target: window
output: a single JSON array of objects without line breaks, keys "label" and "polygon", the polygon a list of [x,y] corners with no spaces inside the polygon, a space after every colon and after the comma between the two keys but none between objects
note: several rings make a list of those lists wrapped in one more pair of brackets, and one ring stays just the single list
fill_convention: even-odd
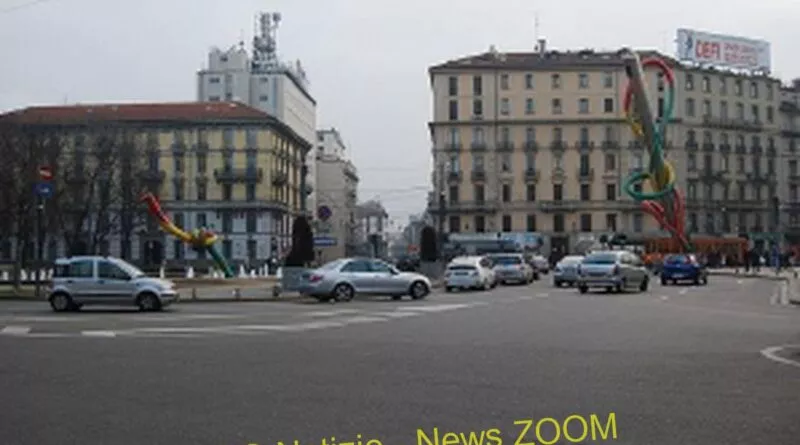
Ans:
[{"label": "window", "polygon": [[512,226],[512,217],[509,215],[503,215],[502,218],[502,231],[505,232],[511,232],[513,231]]},{"label": "window", "polygon": [[536,199],[536,185],[534,184],[529,184],[527,185],[526,196],[526,200],[530,202],[534,202]]},{"label": "window", "polygon": [[207,226],[207,218],[205,213],[198,213],[196,216],[196,228],[206,228]]},{"label": "window", "polygon": [[483,111],[482,100],[480,99],[474,99],[473,102],[473,115],[477,117],[481,117],[483,115]]},{"label": "window", "polygon": [[69,277],[78,278],[94,278],[94,262],[91,260],[78,260],[70,263],[66,272],[65,276]]},{"label": "window", "polygon": [[173,241],[173,255],[175,260],[182,260],[184,259],[185,247],[184,242],[180,240],[177,239]]},{"label": "window", "polygon": [[534,114],[535,112],[535,106],[534,99],[531,98],[527,98],[525,102],[525,114],[530,115]]},{"label": "window", "polygon": [[501,168],[502,172],[510,172],[512,168],[512,164],[511,155],[508,153],[503,153],[501,157]]},{"label": "window", "polygon": [[500,107],[500,111],[501,115],[508,115],[510,111],[510,99],[506,98],[502,98],[501,100]]},{"label": "window", "polygon": [[585,213],[580,215],[580,230],[583,232],[591,232],[592,230],[592,215],[587,213]]},{"label": "window", "polygon": [[451,233],[459,233],[460,231],[461,226],[460,217],[458,216],[450,216],[449,219],[449,223],[448,225],[450,234]]},{"label": "window", "polygon": [[259,101],[264,102],[268,102],[269,98],[268,95],[260,95],[259,97]]},{"label": "window", "polygon": [[555,98],[553,99],[552,100],[552,113],[555,114],[562,114],[562,108],[561,99]]},{"label": "window", "polygon": [[526,218],[526,230],[529,232],[533,232],[537,231],[537,222],[536,215],[534,214],[528,214]]},{"label": "window", "polygon": [[448,114],[449,120],[453,121],[454,120],[458,120],[458,104],[457,100],[450,100],[449,103],[449,112]]},{"label": "window", "polygon": [[580,73],[579,76],[579,88],[584,89],[589,88],[589,77],[587,73]]},{"label": "window", "polygon": [[745,116],[744,111],[744,105],[741,103],[737,103],[736,106],[736,118],[740,120],[744,120]]},{"label": "window", "polygon": [[477,203],[483,203],[485,200],[484,186],[482,185],[475,185],[473,190],[474,198]]},{"label": "window", "polygon": [[751,108],[751,114],[755,122],[759,122],[760,120],[760,111],[758,105],[752,105]]},{"label": "window", "polygon": [[342,272],[355,273],[368,273],[372,272],[372,268],[370,262],[365,260],[353,260],[346,264],[341,270]]},{"label": "window", "polygon": [[[118,266],[108,261],[98,261],[98,278],[104,279],[117,280],[128,280],[132,277]],[[180,242],[181,246],[183,242],[179,240],[175,240]]]},{"label": "window", "polygon": [[579,158],[579,166],[580,174],[583,175],[587,175],[589,174],[590,166],[590,158],[588,154],[581,154]]},{"label": "window", "polygon": [[552,89],[560,89],[561,87],[561,78],[560,74],[552,74],[551,79],[551,85]]},{"label": "window", "polygon": [[685,77],[685,90],[690,91],[694,90],[694,82],[693,75],[689,73],[687,73]]},{"label": "window", "polygon": [[452,185],[454,186],[449,186],[448,195],[448,202],[451,204],[457,204],[459,201],[459,187],[456,185]]},{"label": "window", "polygon": [[535,170],[536,166],[536,157],[534,152],[526,152],[525,155],[525,159],[526,165],[525,167],[527,171],[531,171]]},{"label": "window", "polygon": [[475,232],[479,233],[483,233],[486,229],[485,224],[485,217],[481,215],[478,215],[474,217],[474,226]]},{"label": "window", "polygon": [[606,184],[606,200],[610,201],[614,201],[617,199],[616,184]]},{"label": "window", "polygon": [[694,99],[690,98],[686,98],[686,115],[689,117],[694,117],[695,115],[695,103]]},{"label": "window", "polygon": [[614,102],[613,98],[605,98],[603,102],[604,113],[613,113],[614,111]]},{"label": "window", "polygon": [[578,102],[578,105],[579,113],[584,114],[588,114],[589,112],[589,100],[586,98],[580,98]]},{"label": "window", "polygon": [[563,184],[553,184],[553,200],[558,201],[564,200],[563,199]]},{"label": "window", "polygon": [[643,215],[639,213],[633,215],[633,228],[634,232],[642,232],[643,230]]},{"label": "window", "polygon": [[769,106],[767,107],[766,108],[766,119],[768,123],[773,123],[774,121],[774,112],[773,107]]},{"label": "window", "polygon": [[603,87],[607,89],[613,88],[613,74],[610,72],[604,72],[603,75]]},{"label": "window", "polygon": [[457,96],[458,94],[458,80],[457,76],[450,76],[448,79],[448,88],[449,96]]},{"label": "window", "polygon": [[229,184],[224,184],[222,190],[223,200],[226,201],[231,201],[232,199],[232,186]]},{"label": "window", "polygon": [[197,200],[200,201],[205,201],[207,198],[207,183],[203,181],[198,181],[197,186]]},{"label": "window", "polygon": [[617,230],[617,214],[613,213],[609,213],[605,215],[606,225],[606,229],[607,231],[616,232]]},{"label": "window", "polygon": [[712,113],[712,108],[711,101],[709,100],[704,100],[703,103],[703,117],[711,117]]},{"label": "window", "polygon": [[475,75],[477,76],[473,76],[473,95],[477,96],[481,96],[482,94],[482,77],[479,75]]},{"label": "window", "polygon": [[723,95],[727,94],[727,79],[723,77],[724,78],[720,78],[719,87],[719,95]]},{"label": "window", "polygon": [[258,222],[257,213],[252,211],[248,211],[246,215],[246,229],[247,233],[254,233],[258,232]]},{"label": "window", "polygon": [[754,81],[750,81],[750,97],[754,99],[758,98],[759,94],[758,84]]},{"label": "window", "polygon": [[565,230],[565,218],[563,214],[555,214],[553,217],[553,231],[556,232],[564,232]]},{"label": "window", "polygon": [[502,187],[502,200],[507,203],[511,201],[512,194],[511,191],[511,185],[509,184],[503,184]]},{"label": "window", "polygon": [[229,233],[233,232],[233,221],[232,214],[227,212],[225,212],[222,216],[222,232],[225,233]]},{"label": "window", "polygon": [[472,162],[473,160],[473,165],[472,167],[474,171],[483,171],[484,167],[484,159],[482,155],[473,155]]},{"label": "window", "polygon": [[177,201],[182,201],[183,199],[183,182],[181,179],[175,178],[174,183],[173,181],[174,191],[174,200]]},{"label": "window", "polygon": [[589,184],[581,184],[580,187],[580,200],[583,201],[590,201],[591,199],[591,189]]},{"label": "window", "polygon": [[590,140],[590,132],[588,127],[581,127],[579,131],[579,140],[583,146],[587,146]]},{"label": "window", "polygon": [[616,166],[616,156],[613,154],[606,154],[604,158],[605,160],[605,164],[604,166],[606,171],[614,171]]},{"label": "window", "polygon": [[703,92],[708,93],[712,92],[711,91],[711,82],[709,77],[707,76],[703,76],[702,81],[702,88]]},{"label": "window", "polygon": [[500,88],[503,90],[508,90],[509,88],[509,74],[501,74],[500,79]]},{"label": "window", "polygon": [[533,89],[534,87],[534,78],[533,74],[529,73],[528,72],[525,76],[525,88],[528,89]]},{"label": "window", "polygon": [[743,94],[743,87],[742,80],[740,79],[736,79],[734,85],[734,94],[740,98]]},{"label": "window", "polygon": [[723,120],[728,118],[728,105],[727,101],[721,101],[720,104],[720,116]]}]

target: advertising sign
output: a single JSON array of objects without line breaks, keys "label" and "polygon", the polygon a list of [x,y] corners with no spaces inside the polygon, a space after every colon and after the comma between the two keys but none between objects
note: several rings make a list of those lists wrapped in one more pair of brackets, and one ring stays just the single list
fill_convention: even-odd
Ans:
[{"label": "advertising sign", "polygon": [[740,37],[709,33],[687,29],[677,29],[677,56],[679,60],[730,68],[769,72],[771,68],[771,53],[770,45],[767,41],[748,39]]}]

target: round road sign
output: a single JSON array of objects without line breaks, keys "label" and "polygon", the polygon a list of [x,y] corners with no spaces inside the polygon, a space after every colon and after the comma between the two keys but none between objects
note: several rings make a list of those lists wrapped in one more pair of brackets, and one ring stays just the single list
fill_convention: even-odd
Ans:
[{"label": "round road sign", "polygon": [[318,207],[317,215],[319,219],[324,221],[329,219],[332,215],[332,211],[331,210],[328,206],[323,205]]}]

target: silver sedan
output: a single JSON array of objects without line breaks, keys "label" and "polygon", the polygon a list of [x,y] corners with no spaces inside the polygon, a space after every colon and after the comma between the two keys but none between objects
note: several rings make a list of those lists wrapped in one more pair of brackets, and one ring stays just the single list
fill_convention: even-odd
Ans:
[{"label": "silver sedan", "polygon": [[317,269],[305,273],[297,289],[301,294],[311,296],[321,301],[351,301],[356,294],[385,295],[391,296],[397,301],[405,295],[409,295],[416,300],[425,298],[430,292],[432,287],[430,280],[423,275],[409,272],[401,272],[384,261],[370,258],[346,258],[330,262]]}]

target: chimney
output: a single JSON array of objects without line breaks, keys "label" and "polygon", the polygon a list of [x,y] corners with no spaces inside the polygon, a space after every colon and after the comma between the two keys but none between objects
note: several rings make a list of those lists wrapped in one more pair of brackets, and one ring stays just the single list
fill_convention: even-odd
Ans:
[{"label": "chimney", "polygon": [[541,38],[539,39],[538,40],[537,47],[539,54],[543,56],[545,54],[546,50],[546,39],[542,38]]}]

